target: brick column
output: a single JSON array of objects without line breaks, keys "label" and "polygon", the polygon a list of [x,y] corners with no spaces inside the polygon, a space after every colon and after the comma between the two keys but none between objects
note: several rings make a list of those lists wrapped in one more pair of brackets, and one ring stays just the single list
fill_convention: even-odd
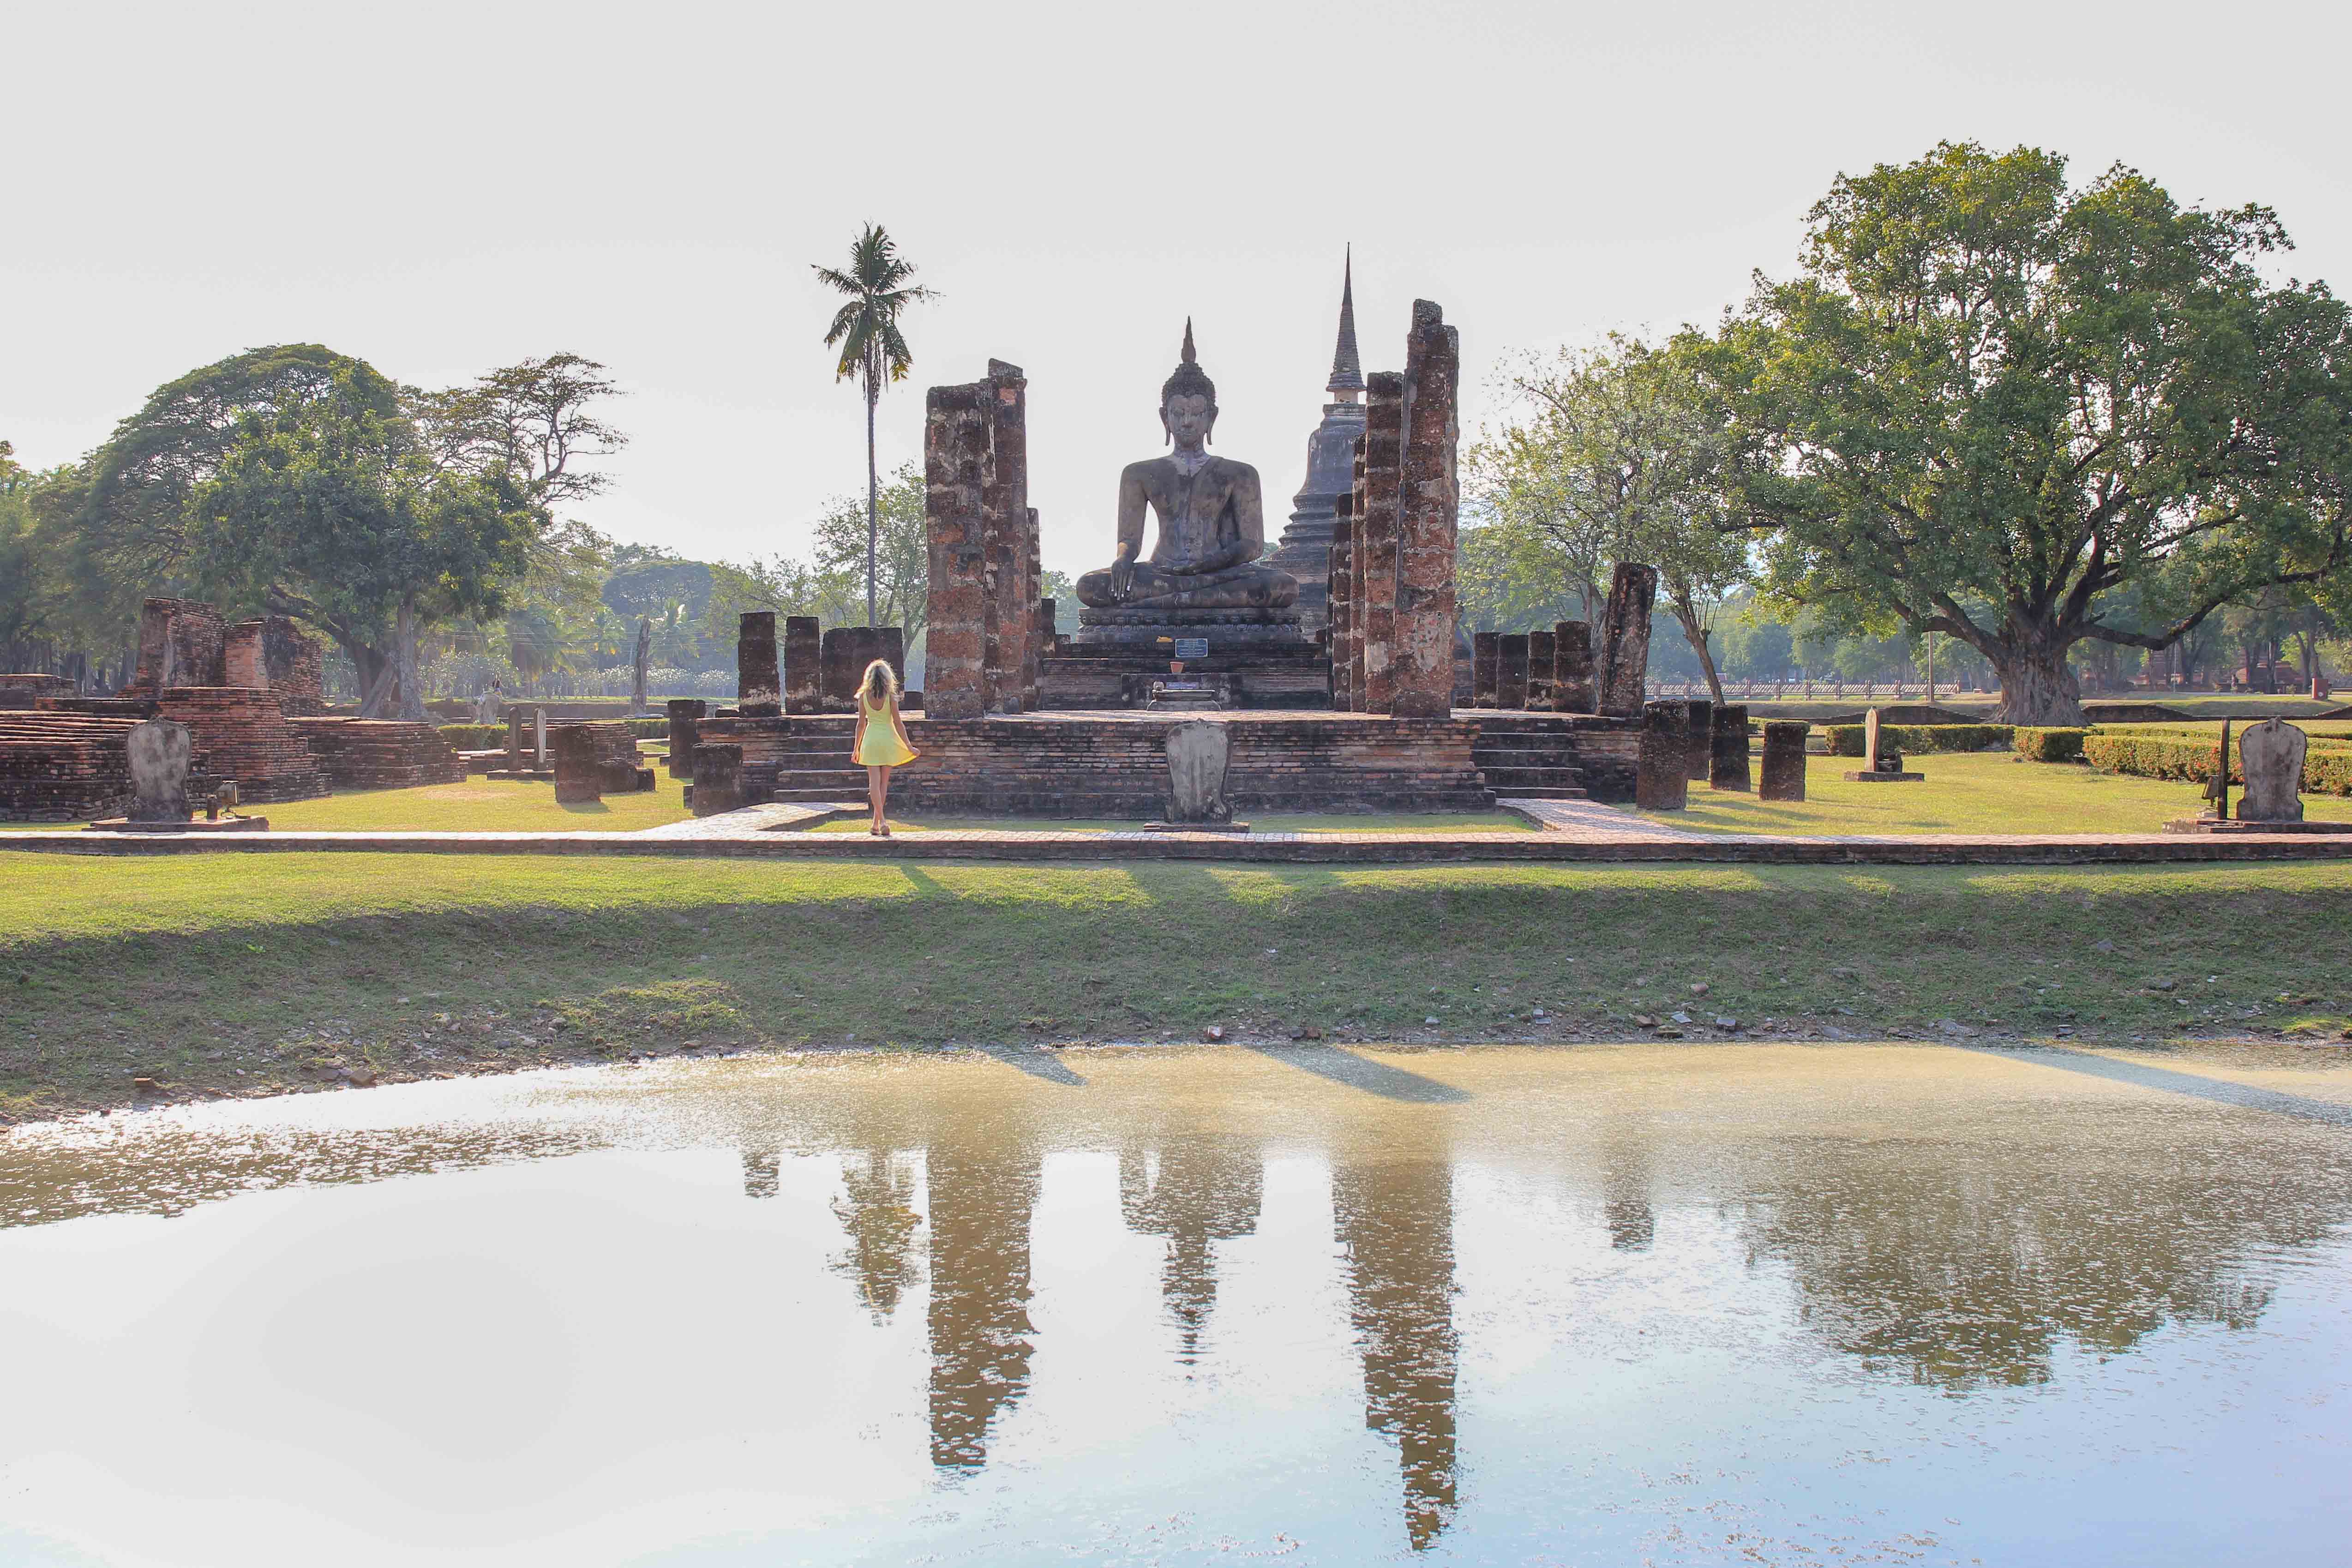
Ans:
[{"label": "brick column", "polygon": [[1024,669],[1034,628],[1034,616],[1026,600],[1031,574],[1026,550],[1031,522],[1026,498],[1025,437],[1025,380],[1018,367],[992,359],[985,383],[988,413],[987,450],[982,468],[981,503],[984,573],[981,693],[983,713],[1020,710]]},{"label": "brick column", "polygon": [[1368,618],[1369,547],[1366,517],[1368,489],[1367,468],[1367,437],[1359,435],[1351,444],[1352,478],[1349,503],[1351,531],[1348,657],[1349,662],[1348,688],[1351,711],[1366,711],[1369,698],[1365,661]]},{"label": "brick column", "polygon": [[1392,712],[1397,620],[1404,376],[1396,372],[1376,372],[1370,375],[1362,496],[1358,510],[1358,536],[1363,577],[1364,711],[1383,714]]},{"label": "brick column", "polygon": [[668,752],[667,769],[671,777],[691,778],[693,772],[693,753],[697,740],[697,721],[708,715],[708,701],[698,699],[671,699],[666,704],[668,725]]},{"label": "brick column", "polygon": [[1496,706],[1499,666],[1499,634],[1492,631],[1478,631],[1472,634],[1472,706],[1488,710]]},{"label": "brick column", "polygon": [[1769,721],[1765,722],[1759,798],[1764,801],[1801,801],[1806,798],[1807,738],[1811,726],[1802,721]]},{"label": "brick column", "polygon": [[1349,646],[1353,624],[1353,535],[1352,494],[1343,494],[1336,498],[1327,591],[1328,621],[1327,644],[1331,661],[1332,709],[1339,711],[1353,710],[1355,703],[1351,684]]},{"label": "brick column", "polygon": [[1528,636],[1525,634],[1503,634],[1496,637],[1496,665],[1495,700],[1497,709],[1512,710],[1524,710],[1527,702],[1530,652]]},{"label": "brick column", "polygon": [[1693,700],[1688,702],[1689,712],[1685,763],[1687,779],[1703,782],[1710,776],[1714,706],[1711,700]]},{"label": "brick column", "polygon": [[1707,780],[1713,789],[1746,792],[1751,791],[1748,739],[1749,712],[1746,704],[1726,704],[1716,709],[1714,715]]},{"label": "brick column", "polygon": [[1034,711],[1038,708],[1042,658],[1050,637],[1050,614],[1043,612],[1041,545],[1038,511],[1034,507],[1027,508],[1026,544],[1027,577],[1024,594],[1028,632],[1021,670],[1021,692],[1023,711]]},{"label": "brick column", "polygon": [[1565,621],[1555,624],[1553,673],[1555,708],[1560,712],[1596,713],[1592,640],[1589,622]]},{"label": "brick column", "polygon": [[1688,704],[1678,700],[1646,702],[1641,710],[1635,800],[1638,808],[1647,810],[1683,810],[1687,805],[1686,750],[1689,729]]},{"label": "brick column", "polygon": [[1646,664],[1658,571],[1653,566],[1622,562],[1617,565],[1604,613],[1596,656],[1596,681],[1600,712],[1629,717],[1642,712],[1645,698]]},{"label": "brick column", "polygon": [[[1392,668],[1392,712],[1399,717],[1444,718],[1452,713],[1455,625],[1455,556],[1459,496],[1457,472],[1459,345],[1457,330],[1444,325],[1438,304],[1416,300],[1408,340],[1399,531],[1400,547]],[[1524,702],[1524,665],[1519,695]]]},{"label": "brick column", "polygon": [[744,717],[772,717],[782,714],[782,688],[778,665],[775,615],[772,610],[743,613],[739,621],[739,707]]},{"label": "brick column", "polygon": [[982,498],[983,473],[989,456],[993,384],[984,382],[929,389],[925,440],[929,609],[924,712],[930,719],[957,720],[978,717],[984,710],[983,663],[985,579]]},{"label": "brick column", "polygon": [[224,686],[267,689],[269,684],[264,637],[264,622],[257,619],[235,625],[226,631],[223,643]]},{"label": "brick column", "polygon": [[1536,630],[1528,632],[1528,699],[1531,705],[1539,700],[1551,707],[1557,642],[1555,632],[1548,630]]},{"label": "brick column", "polygon": [[820,624],[818,616],[787,616],[784,625],[782,670],[784,712],[794,715],[812,715],[821,712],[819,690],[820,667]]}]

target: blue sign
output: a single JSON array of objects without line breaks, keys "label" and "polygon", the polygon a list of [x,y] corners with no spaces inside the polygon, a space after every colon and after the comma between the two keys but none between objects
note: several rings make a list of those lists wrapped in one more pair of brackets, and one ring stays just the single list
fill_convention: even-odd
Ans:
[{"label": "blue sign", "polygon": [[1176,638],[1174,658],[1181,660],[1204,659],[1209,657],[1209,645],[1206,637]]}]

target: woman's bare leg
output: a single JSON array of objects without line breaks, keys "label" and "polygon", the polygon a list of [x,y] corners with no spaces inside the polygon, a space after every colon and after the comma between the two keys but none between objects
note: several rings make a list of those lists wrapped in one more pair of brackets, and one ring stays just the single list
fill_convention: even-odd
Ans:
[{"label": "woman's bare leg", "polygon": [[887,793],[887,768],[877,765],[869,765],[866,769],[869,780],[869,799],[872,815],[871,828],[877,831],[883,825]]}]

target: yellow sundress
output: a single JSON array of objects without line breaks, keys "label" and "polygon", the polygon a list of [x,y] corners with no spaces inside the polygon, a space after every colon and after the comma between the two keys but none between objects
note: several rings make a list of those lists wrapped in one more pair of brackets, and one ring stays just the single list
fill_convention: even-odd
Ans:
[{"label": "yellow sundress", "polygon": [[919,754],[899,741],[896,721],[896,704],[887,700],[878,707],[869,706],[861,690],[858,700],[861,711],[866,721],[863,741],[856,750],[854,761],[860,766],[898,766],[912,761]]}]

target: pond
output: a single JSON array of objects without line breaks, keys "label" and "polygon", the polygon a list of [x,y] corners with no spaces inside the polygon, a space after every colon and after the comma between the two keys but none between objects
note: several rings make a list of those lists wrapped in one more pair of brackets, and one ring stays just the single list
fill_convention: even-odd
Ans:
[{"label": "pond", "polygon": [[0,1443],[0,1563],[2341,1563],[2352,1513],[2351,1069],[2278,1054],[2272,1067],[1895,1044],[1397,1051],[1199,1047],[734,1058],[429,1084],[26,1128],[0,1139],[0,1331],[9,1351]]}]

